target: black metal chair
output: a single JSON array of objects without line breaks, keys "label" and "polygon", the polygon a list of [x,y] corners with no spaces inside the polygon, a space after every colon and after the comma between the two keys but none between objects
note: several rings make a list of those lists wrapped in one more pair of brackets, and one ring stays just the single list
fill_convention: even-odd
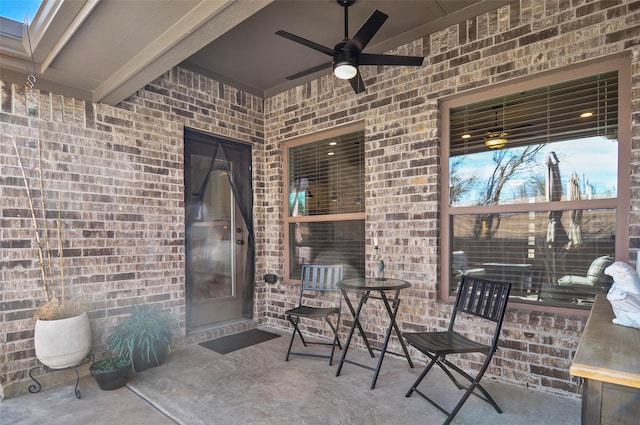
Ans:
[{"label": "black metal chair", "polygon": [[[300,287],[300,294],[298,306],[285,312],[286,318],[294,326],[286,358],[288,362],[290,355],[329,358],[329,364],[332,364],[336,345],[342,349],[338,336],[338,329],[340,321],[342,298],[342,294],[337,285],[343,278],[343,265],[303,265]],[[302,318],[319,320],[324,319],[332,330],[334,335],[332,342],[317,342],[305,340],[299,326]],[[327,345],[333,346],[329,355],[306,352],[291,352],[296,333],[298,334],[305,348],[308,344]],[[320,294],[334,292],[334,299],[328,300]],[[335,326],[331,323],[330,316],[337,316]],[[329,307],[321,306],[335,300],[335,305]]]},{"label": "black metal chair", "polygon": [[[497,348],[506,307],[512,283],[496,282],[463,275],[458,291],[449,325],[448,330],[443,332],[425,332],[403,333],[406,340],[417,349],[428,356],[431,360],[405,396],[409,398],[414,391],[448,416],[444,424],[450,423],[472,393],[492,405],[499,414],[503,412],[490,395],[479,382],[487,369]],[[465,393],[451,412],[448,411],[427,396],[417,388],[429,371],[434,365],[438,365],[459,389],[466,389]],[[479,342],[479,338],[469,338],[471,332],[461,333],[460,326],[456,324],[456,320],[465,316],[479,318],[481,323],[492,329],[492,337],[489,345]],[[480,353],[485,355],[485,360],[474,378],[459,367],[449,361],[446,357],[451,354],[464,354],[467,353]],[[453,375],[452,370],[468,380],[470,384],[467,388],[459,383]],[[483,395],[473,392],[477,388]]]}]

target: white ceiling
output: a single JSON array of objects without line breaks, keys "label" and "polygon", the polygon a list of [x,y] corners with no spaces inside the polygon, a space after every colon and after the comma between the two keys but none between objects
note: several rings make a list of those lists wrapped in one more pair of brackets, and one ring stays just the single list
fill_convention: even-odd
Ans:
[{"label": "white ceiling", "polygon": [[[328,73],[330,68],[293,81],[287,80],[288,76],[328,61],[330,57],[276,35],[276,31],[281,29],[331,48],[344,37],[344,9],[333,0],[166,0],[162,1],[136,0],[122,1],[106,0],[45,0],[29,27],[28,37],[21,24],[0,17],[0,76],[2,80],[22,83],[26,81],[26,70],[35,67],[38,88],[94,102],[116,104],[176,65],[183,66],[262,97],[268,97]],[[349,36],[353,35],[376,8],[390,16],[364,51],[368,53],[381,53],[466,19],[497,8],[509,2],[496,0],[402,0],[388,1],[358,0],[349,10]],[[30,54],[33,50],[33,64]]]}]

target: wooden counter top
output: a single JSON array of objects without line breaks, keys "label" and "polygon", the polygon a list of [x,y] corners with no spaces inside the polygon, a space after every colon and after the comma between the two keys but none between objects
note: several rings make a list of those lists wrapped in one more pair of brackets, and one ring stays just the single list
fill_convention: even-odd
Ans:
[{"label": "wooden counter top", "polygon": [[615,317],[610,304],[604,294],[597,295],[570,369],[572,375],[635,388],[640,388],[640,329],[632,328],[614,324],[610,321]]}]

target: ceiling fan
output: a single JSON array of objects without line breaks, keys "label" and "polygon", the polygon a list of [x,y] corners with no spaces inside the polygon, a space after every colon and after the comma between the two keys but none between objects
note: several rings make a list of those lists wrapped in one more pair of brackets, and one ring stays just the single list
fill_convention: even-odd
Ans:
[{"label": "ceiling fan", "polygon": [[332,66],[334,74],[337,78],[348,80],[356,93],[362,93],[365,89],[364,84],[358,69],[358,65],[388,65],[421,66],[424,58],[420,57],[362,53],[362,51],[387,19],[388,15],[376,10],[350,40],[348,33],[348,9],[356,0],[337,0],[338,4],[344,8],[344,39],[332,49],[282,30],[277,31],[276,34],[330,56],[334,59],[330,62],[325,63],[286,77],[289,81],[311,74]]}]

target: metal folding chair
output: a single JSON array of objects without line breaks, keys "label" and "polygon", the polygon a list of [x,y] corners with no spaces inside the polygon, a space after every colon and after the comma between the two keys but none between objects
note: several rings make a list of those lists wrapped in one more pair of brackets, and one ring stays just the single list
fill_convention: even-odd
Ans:
[{"label": "metal folding chair", "polygon": [[[496,282],[470,276],[463,276],[457,295],[449,325],[448,330],[443,332],[427,332],[407,333],[403,334],[407,342],[423,353],[427,355],[431,360],[405,396],[409,398],[414,391],[448,416],[444,424],[450,423],[472,393],[492,405],[499,414],[503,412],[487,391],[481,386],[480,381],[486,371],[497,348],[504,316],[512,283]],[[459,389],[466,389],[465,393],[451,412],[447,410],[426,395],[417,388],[429,371],[434,365],[438,365]],[[474,316],[482,320],[474,321],[474,328],[477,321],[492,328],[492,337],[489,345],[478,342],[478,338],[470,339],[471,332],[467,332],[463,335],[459,325],[456,325],[456,318]],[[485,355],[485,361],[474,378],[459,367],[449,361],[446,357],[451,354],[464,354],[467,353],[480,353]],[[470,384],[467,388],[459,383],[453,375],[452,370],[468,380]],[[481,395],[473,391],[477,388],[483,394]]]},{"label": "metal folding chair", "polygon": [[[285,312],[286,318],[294,326],[286,358],[288,362],[290,355],[329,358],[329,364],[332,364],[336,345],[342,349],[338,336],[338,330],[340,321],[342,298],[342,294],[337,285],[343,278],[343,265],[303,265],[300,287],[300,294],[298,306]],[[305,340],[300,329],[300,319],[325,320],[333,332],[334,337],[332,343],[309,341]],[[310,344],[333,346],[330,355],[307,352],[291,352],[296,333],[306,348]],[[337,316],[335,325],[330,321],[330,316]],[[321,294],[333,293],[331,298]],[[329,303],[333,303],[333,306],[325,306]]]}]

